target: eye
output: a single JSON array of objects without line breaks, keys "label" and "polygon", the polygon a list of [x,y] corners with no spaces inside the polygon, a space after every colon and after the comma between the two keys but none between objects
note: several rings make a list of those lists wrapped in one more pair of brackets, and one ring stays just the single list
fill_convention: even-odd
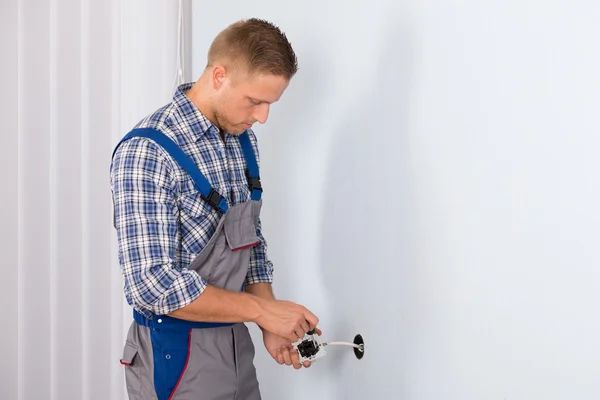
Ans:
[{"label": "eye", "polygon": [[256,105],[260,105],[262,101],[254,99],[250,98],[248,98],[251,104]]}]

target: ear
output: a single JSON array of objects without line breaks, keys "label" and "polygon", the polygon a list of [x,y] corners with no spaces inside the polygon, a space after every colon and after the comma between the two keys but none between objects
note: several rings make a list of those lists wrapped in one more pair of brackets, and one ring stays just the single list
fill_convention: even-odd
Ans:
[{"label": "ear", "polygon": [[217,90],[221,88],[222,87],[227,76],[227,73],[226,68],[220,65],[217,65],[213,67],[211,76],[212,78],[212,84],[213,88]]}]

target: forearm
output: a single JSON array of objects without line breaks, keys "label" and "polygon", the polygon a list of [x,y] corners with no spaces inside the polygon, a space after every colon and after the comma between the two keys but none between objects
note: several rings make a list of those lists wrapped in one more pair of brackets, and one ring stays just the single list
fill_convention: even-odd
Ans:
[{"label": "forearm", "polygon": [[249,293],[228,291],[211,285],[208,285],[197,299],[186,306],[174,311],[169,315],[176,318],[193,321],[214,322],[256,322],[260,317],[263,312],[264,298]]},{"label": "forearm", "polygon": [[[255,284],[246,285],[245,290],[246,292],[251,294],[262,299],[272,300],[276,299],[272,289],[272,284],[268,283],[257,283]],[[259,325],[259,328],[264,332],[263,327]]]},{"label": "forearm", "polygon": [[275,299],[275,297],[272,289],[272,285],[269,283],[258,283],[254,284],[250,284],[245,286],[245,291],[253,295],[261,298],[270,300]]}]

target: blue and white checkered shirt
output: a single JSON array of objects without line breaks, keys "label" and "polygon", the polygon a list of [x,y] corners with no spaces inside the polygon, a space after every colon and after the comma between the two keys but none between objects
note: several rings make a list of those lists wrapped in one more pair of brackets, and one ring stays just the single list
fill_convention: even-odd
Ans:
[{"label": "blue and white checkered shirt", "polygon": [[[187,268],[207,243],[218,225],[219,213],[201,198],[188,174],[161,148],[149,139],[135,137],[123,143],[115,153],[111,166],[110,177],[114,206],[114,222],[117,233],[119,259],[125,282],[124,292],[128,303],[141,312],[149,316],[151,312],[161,315],[170,313],[192,302],[204,291],[207,283],[198,273]],[[159,130],[177,143],[180,147],[197,165],[216,191],[226,198],[229,206],[250,200],[250,193],[244,171],[246,166],[238,136],[226,134],[224,143],[217,128],[204,116],[185,94],[193,84],[189,83],[180,86],[173,97],[173,101],[139,122],[135,128],[149,127]],[[267,244],[261,232],[260,219],[256,230],[260,242],[252,249],[246,284],[264,282],[273,283],[273,265],[267,257]],[[249,136],[259,163],[256,135],[249,129]]]}]

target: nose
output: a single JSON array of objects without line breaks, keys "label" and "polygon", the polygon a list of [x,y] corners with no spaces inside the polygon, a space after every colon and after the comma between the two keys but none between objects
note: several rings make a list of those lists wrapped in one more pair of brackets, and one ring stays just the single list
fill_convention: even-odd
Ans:
[{"label": "nose", "polygon": [[257,107],[253,116],[254,119],[260,123],[263,124],[267,121],[269,112],[269,104],[262,104]]}]

